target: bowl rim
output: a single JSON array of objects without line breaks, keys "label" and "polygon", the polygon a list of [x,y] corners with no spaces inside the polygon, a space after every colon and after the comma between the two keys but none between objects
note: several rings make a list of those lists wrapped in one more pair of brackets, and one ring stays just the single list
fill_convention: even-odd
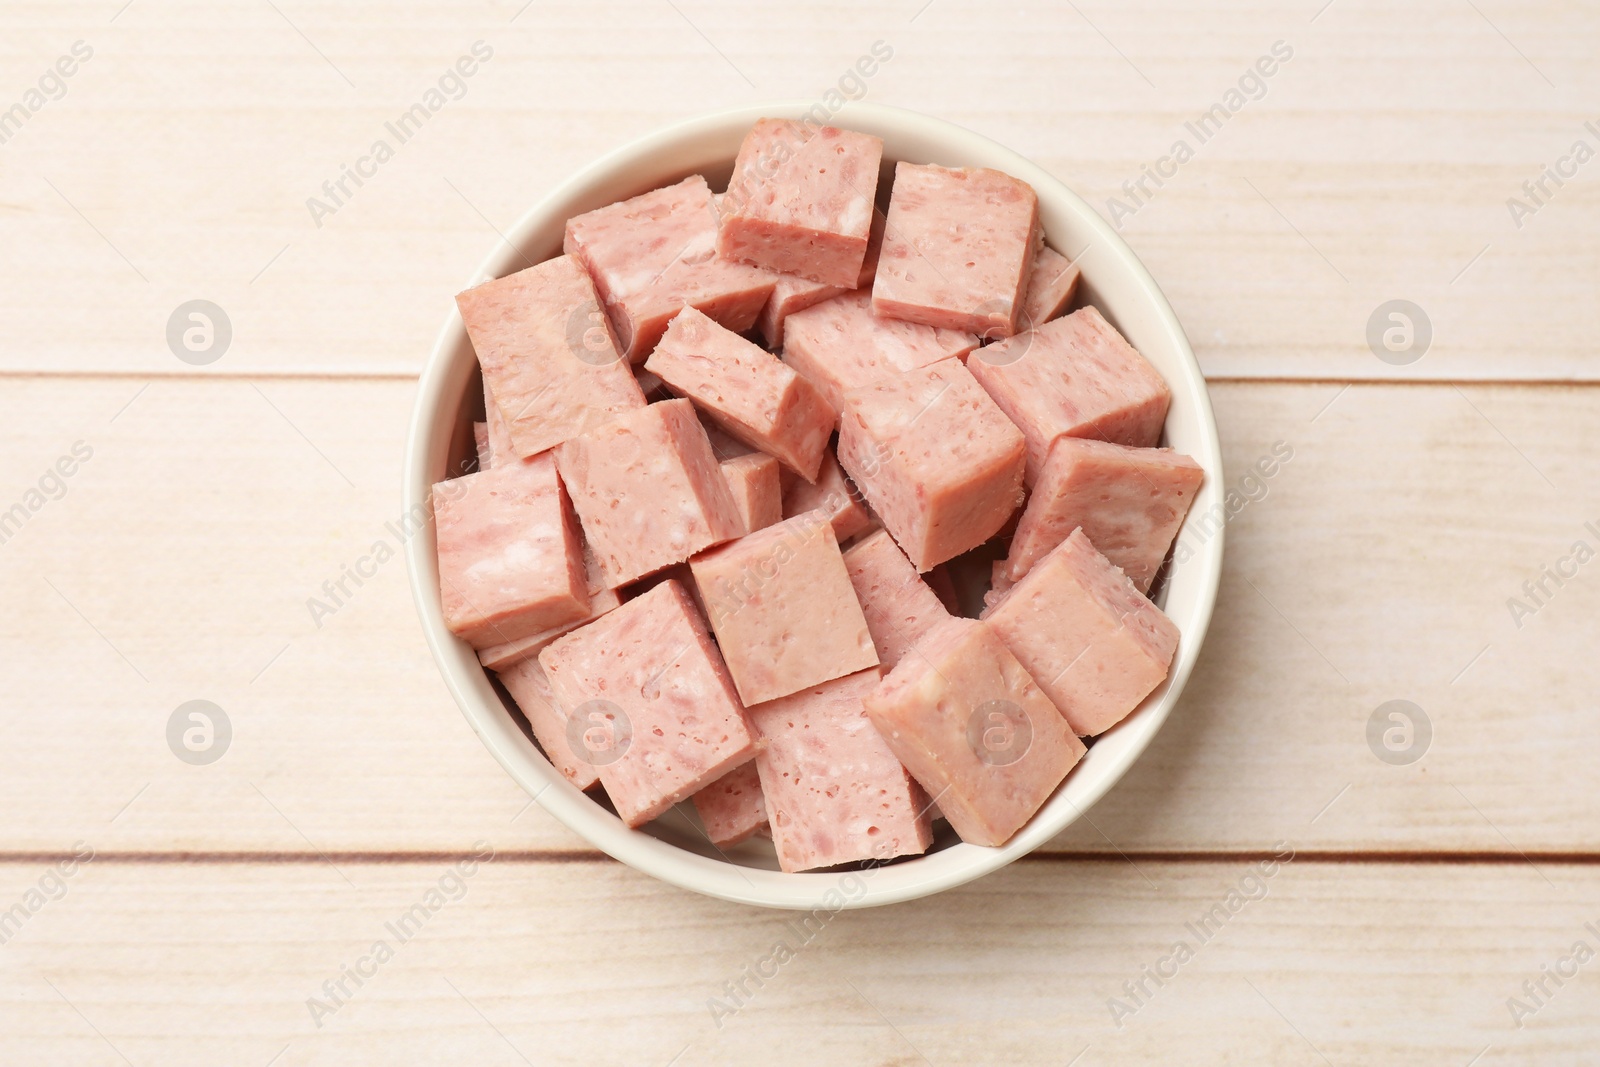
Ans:
[{"label": "bowl rim", "polygon": [[[988,847],[960,843],[930,854],[860,869],[791,873],[759,869],[694,853],[642,831],[630,830],[613,813],[573,787],[543,757],[505,707],[471,649],[446,630],[440,606],[430,498],[430,464],[439,449],[438,409],[451,386],[473,370],[454,365],[466,338],[460,315],[452,305],[420,377],[407,435],[402,492],[405,514],[427,516],[421,530],[405,543],[411,588],[427,643],[446,685],[470,725],[501,766],[552,816],[608,855],[667,883],[724,900],[777,908],[831,912],[911,900],[961,885],[1006,866],[1065,830],[1112,787],[1143,753],[1172,710],[1191,674],[1212,618],[1221,572],[1226,527],[1219,524],[1186,564],[1197,573],[1194,604],[1165,684],[1111,732],[1135,726],[1128,750],[1102,770],[1081,797],[1066,799],[1073,777],[1004,846]],[[831,111],[827,122],[872,132],[888,129],[923,141],[945,143],[955,154],[984,156],[985,164],[1028,182],[1062,210],[1132,277],[1158,328],[1176,353],[1182,380],[1168,380],[1176,410],[1180,398],[1196,415],[1199,448],[1191,450],[1208,474],[1183,527],[1200,514],[1203,500],[1220,497],[1224,474],[1215,420],[1203,374],[1174,311],[1150,273],[1111,225],[1065,183],[1010,148],[947,120],[889,105],[849,101]],[[613,149],[555,186],[506,230],[463,289],[527,265],[522,248],[558,206],[637,168],[648,169],[677,145],[751,126],[759,117],[802,115],[816,106],[815,101],[781,100],[718,110],[660,128]],[[1068,807],[1046,816],[1059,799]]]}]

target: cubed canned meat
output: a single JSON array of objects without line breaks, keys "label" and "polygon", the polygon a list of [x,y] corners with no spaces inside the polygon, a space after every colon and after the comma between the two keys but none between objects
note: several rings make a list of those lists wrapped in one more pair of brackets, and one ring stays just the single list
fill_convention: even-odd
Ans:
[{"label": "cubed canned meat", "polygon": [[822,459],[815,484],[808,484],[796,476],[786,479],[783,500],[783,518],[791,518],[819,509],[826,513],[832,526],[836,540],[841,544],[872,527],[876,521],[857,490],[847,479],[832,450],[827,449]]},{"label": "cubed canned meat", "polygon": [[687,399],[655,403],[562,444],[555,452],[557,464],[605,581],[612,588],[682,561],[702,549],[742,535],[745,526],[705,433]]},{"label": "cubed canned meat", "polygon": [[756,761],[780,868],[789,873],[860,861],[883,862],[897,856],[923,854],[932,842],[930,802],[867,717],[862,700],[880,684],[880,671],[871,668],[750,708],[750,718],[762,742]]},{"label": "cubed canned meat", "polygon": [[831,285],[855,285],[867,253],[883,144],[878,137],[827,126],[816,127],[788,119],[760,119],[748,133],[738,153],[728,191],[719,204],[722,215],[717,247],[721,257]]},{"label": "cubed canned meat", "polygon": [[878,664],[877,654],[831,527],[822,513],[814,511],[753,533],[693,558],[689,563],[712,626],[741,699],[749,706]]},{"label": "cubed canned meat", "polygon": [[873,289],[873,304],[878,315],[968,332],[987,338],[1009,337],[1016,332],[1034,258],[1042,242],[1036,193],[1027,183],[990,169],[951,169],[902,161],[896,164],[883,248]]},{"label": "cubed canned meat", "polygon": [[964,842],[989,846],[1004,845],[1048,799],[1085,752],[1085,747],[1035,681],[987,625],[972,619],[950,618],[940,621],[865,699],[866,711],[889,748],[926,791]]},{"label": "cubed canned meat", "polygon": [[1167,449],[1135,448],[1087,439],[1061,437],[1054,442],[1013,537],[1005,564],[1005,582],[1018,582],[1034,564],[1078,527],[1107,559],[1122,570],[1142,594],[1149,591],[1203,478],[1203,469],[1192,458]]},{"label": "cubed canned meat", "polygon": [[759,452],[721,461],[720,467],[732,493],[746,532],[752,532],[783,521],[780,467],[776,459]]},{"label": "cubed canned meat", "polygon": [[874,279],[883,235],[884,213],[875,209],[866,259],[854,286],[828,286],[789,274],[778,274],[774,289],[757,322],[757,328],[769,349],[776,351],[784,344],[786,320],[789,316],[853,289],[870,289]]},{"label": "cubed canned meat", "polygon": [[1081,274],[1080,268],[1061,254],[1046,246],[1039,249],[1033,265],[1024,299],[1022,316],[1019,322],[1019,332],[1038,326],[1057,317],[1063,313],[1075,294]]},{"label": "cubed canned meat", "polygon": [[751,760],[730,771],[693,795],[693,802],[710,842],[719,849],[730,848],[746,840],[768,826],[768,816],[756,762]]},{"label": "cubed canned meat", "polygon": [[697,407],[737,439],[776,458],[808,481],[815,481],[822,454],[832,432],[836,416],[817,390],[780,360],[753,343],[725,329],[693,308],[685,308],[674,318],[644,366],[661,377],[672,391],[693,401]]},{"label": "cubed canned meat", "polygon": [[716,254],[717,212],[704,177],[694,175],[673,186],[657,190],[574,217],[567,222],[563,250],[580,261],[592,277],[626,359],[637,364],[650,354],[670,320],[685,306],[694,307],[737,334],[750,329],[771,294],[776,277],[773,273],[721,258]]},{"label": "cubed canned meat", "polygon": [[509,455],[532,456],[645,403],[642,392],[613,344],[589,277],[573,258],[562,256],[465,291],[457,297],[458,310],[484,373],[492,443],[499,431],[493,420],[503,417]]},{"label": "cubed canned meat", "polygon": [[844,394],[851,389],[877,382],[948,358],[965,356],[977,346],[978,338],[970,333],[881,317],[873,312],[871,292],[859,290],[831,298],[790,316],[785,332],[784,362],[817,387],[834,411],[842,411]]},{"label": "cubed canned meat", "polygon": [[447,628],[476,648],[513,641],[585,615],[590,608],[578,529],[551,457],[546,455],[499,466],[434,485],[433,494],[442,609]]},{"label": "cubed canned meat", "polygon": [[607,587],[592,553],[585,549],[584,556],[586,582],[589,595],[589,609],[583,616],[517,640],[484,648],[478,650],[479,661],[484,667],[498,671],[514,663],[531,657],[556,638],[602,615],[618,606],[620,599],[617,591]]},{"label": "cubed canned meat", "polygon": [[668,580],[546,647],[537,657],[558,704],[568,715],[567,733],[575,756],[592,764],[619,815],[630,828],[645,824],[755,756],[755,740],[720,655],[692,601],[679,582]]},{"label": "cubed canned meat", "polygon": [[1028,440],[1027,485],[1033,486],[1055,439],[1062,436],[1092,438],[1139,448],[1158,444],[1171,398],[1170,389],[1158,372],[1090,305],[1015,337],[980,349],[968,360],[968,369]]},{"label": "cubed canned meat", "polygon": [[879,530],[844,551],[845,565],[860,603],[882,667],[886,670],[892,669],[908,649],[949,613],[934,590],[920,576],[886,531]]},{"label": "cubed canned meat", "polygon": [[981,616],[1029,672],[1079,736],[1097,736],[1127,716],[1167,677],[1179,637],[1177,626],[1093,546],[1081,530],[1077,530],[1038,562]]},{"label": "cubed canned meat", "polygon": [[490,462],[482,469],[487,469],[499,462],[505,462],[517,456],[507,423],[492,395],[486,379],[484,384],[485,424],[489,458]]},{"label": "cubed canned meat", "polygon": [[846,393],[838,444],[838,460],[920,573],[983,543],[998,531],[1020,504],[1025,452],[1023,437],[958,360],[951,359]]},{"label": "cubed canned meat", "polygon": [[577,755],[568,736],[568,717],[558,704],[537,658],[529,656],[498,671],[498,676],[528,722],[536,739],[554,768],[579,790],[591,789],[599,780],[597,768],[587,758]]}]

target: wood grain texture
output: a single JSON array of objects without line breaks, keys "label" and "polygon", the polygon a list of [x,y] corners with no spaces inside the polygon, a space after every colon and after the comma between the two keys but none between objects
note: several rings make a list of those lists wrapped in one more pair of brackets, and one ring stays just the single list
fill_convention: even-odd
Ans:
[{"label": "wood grain texture", "polygon": [[[969,1064],[1266,1063],[1287,1065],[1370,1063],[1588,1064],[1597,1028],[1586,967],[1517,1028],[1506,1003],[1584,939],[1594,947],[1596,872],[1499,866],[1462,869],[1326,866],[1295,860],[1263,872],[1241,863],[1131,869],[1122,863],[1021,863],[971,886],[903,906],[813,918],[809,939],[790,916],[729,905],[678,892],[611,862],[558,866],[489,861],[464,878],[442,865],[349,868],[350,884],[326,867],[85,867],[7,943],[0,979],[0,1053],[8,1062],[111,1063],[316,1065],[385,1062],[456,1064]],[[369,976],[316,1025],[307,999],[334,1005],[322,985],[360,964]],[[445,879],[439,907],[402,943],[392,928]],[[0,874],[7,900],[38,879],[35,868],[5,866]],[[742,981],[751,994],[730,1014],[710,1001],[735,1004],[726,984]],[[362,963],[381,939],[393,952],[382,964]],[[766,963],[781,940],[795,951],[781,966]],[[1169,956],[1184,941],[1193,956],[1176,968]],[[1168,975],[1160,987],[1142,974],[1160,966]],[[758,988],[745,976],[758,968],[770,975]],[[1142,1005],[1124,987],[1144,980]]]},{"label": "wood grain texture", "polygon": [[[380,543],[397,547],[398,457],[413,387],[396,381],[13,379],[0,395],[0,465],[10,502],[79,439],[95,454],[0,550],[0,589],[12,609],[0,623],[17,743],[0,750],[0,804],[21,815],[0,827],[0,849],[57,849],[82,836],[101,848],[170,850],[455,849],[488,834],[505,847],[572,849],[584,844],[528,803],[464,725],[423,644],[401,558],[382,563],[333,615],[314,620],[306,602]],[[1593,696],[1600,688],[1591,627],[1600,600],[1587,567],[1518,628],[1505,603],[1580,538],[1600,546],[1600,501],[1587,467],[1600,446],[1595,390],[1563,386],[1428,386],[1226,383],[1213,388],[1231,486],[1248,502],[1233,520],[1218,611],[1194,679],[1169,724],[1124,781],[1058,844],[1069,849],[1252,850],[1304,827],[1303,846],[1336,849],[1600,849]],[[204,768],[178,762],[163,734],[171,711],[188,699],[212,699],[231,716],[235,741],[222,761]],[[1366,744],[1367,719],[1391,698],[1417,702],[1433,722],[1432,749],[1410,767],[1380,763]],[[1278,447],[1293,453],[1270,480],[1250,476],[1251,466]]]},{"label": "wood grain texture", "polygon": [[[1107,214],[1112,195],[1137,208],[1122,230],[1171,298],[1209,374],[1230,377],[1595,380],[1598,195],[1587,167],[1517,227],[1506,202],[1590,133],[1600,79],[1588,54],[1600,14],[1570,4],[1336,3],[1102,4],[997,8],[977,0],[914,0],[876,5],[556,2],[171,3],[76,1],[0,8],[0,59],[11,103],[78,39],[95,50],[66,88],[0,148],[0,217],[20,254],[0,265],[0,370],[185,373],[163,343],[166,317],[180,302],[202,295],[227,309],[237,336],[219,371],[415,374],[456,292],[514,219],[563,178],[609,149],[674,119],[756,100],[821,97],[877,39],[896,53],[866,84],[866,99],[923,110],[969,126],[1036,159]],[[320,226],[306,205],[480,39],[495,55]],[[1416,301],[1432,321],[1434,344],[1420,361],[1397,368],[1377,360],[1365,341],[1368,318],[1383,301]],[[1186,130],[1280,40],[1294,55],[1205,142]],[[1123,192],[1183,138],[1195,155],[1159,188]],[[973,62],[975,39],[996,62]]]}]

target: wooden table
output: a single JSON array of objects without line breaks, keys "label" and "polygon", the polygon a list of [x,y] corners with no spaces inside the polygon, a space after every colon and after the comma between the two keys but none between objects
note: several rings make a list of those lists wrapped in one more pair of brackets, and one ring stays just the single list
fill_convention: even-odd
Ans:
[{"label": "wooden table", "polygon": [[[705,1],[10,0],[0,18],[0,125],[0,515],[0,646],[9,741],[0,750],[0,1061],[61,1064],[1251,1063],[1593,1064],[1600,1035],[1600,769],[1600,561],[1600,396],[1596,356],[1600,163],[1570,158],[1575,141],[1600,149],[1599,11],[1592,5],[1478,0],[993,5],[970,0],[758,5]],[[527,801],[463,724],[425,649],[399,558],[375,564],[332,614],[314,619],[307,602],[394,534],[401,448],[417,373],[453,295],[513,219],[574,168],[662,123],[727,105],[825,94],[879,40],[893,49],[864,94],[966,124],[1036,159],[1111,215],[1170,296],[1211,379],[1237,511],[1212,634],[1182,704],[1137,768],[1076,827],[1026,862],[935,899],[834,918],[758,988],[745,978],[791,930],[789,916],[699,899],[611,863]],[[168,347],[168,317],[196,298],[223,308],[233,335],[220,359],[198,366]],[[167,723],[191,699],[214,702],[232,725],[225,757],[204,765],[175,758]],[[1413,301],[1432,325],[1428,349],[1374,354],[1368,320],[1389,300]],[[1432,735],[1389,763],[1368,724],[1394,699],[1422,708]],[[427,106],[428,92],[480,40],[493,55]],[[428,118],[402,143],[386,127],[420,101]],[[1293,454],[1272,479],[1243,479],[1275,446]],[[334,204],[322,186],[358,166],[369,175]],[[1278,43],[1293,54],[1258,81],[1246,75]],[[393,158],[361,163],[381,137]]]}]

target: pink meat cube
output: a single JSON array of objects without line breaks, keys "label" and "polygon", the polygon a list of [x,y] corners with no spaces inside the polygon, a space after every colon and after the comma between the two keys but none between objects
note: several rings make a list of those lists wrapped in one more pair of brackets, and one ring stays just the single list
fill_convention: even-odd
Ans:
[{"label": "pink meat cube", "polygon": [[1040,325],[1057,317],[1065,310],[1075,294],[1081,274],[1079,267],[1061,254],[1046,246],[1039,249],[1032,269],[1023,303],[1023,312],[1019,324],[1019,332]]},{"label": "pink meat cube", "polygon": [[442,608],[448,629],[476,648],[512,641],[583,616],[590,608],[578,531],[553,461],[546,455],[435,484],[433,491]]},{"label": "pink meat cube", "polygon": [[881,246],[885,215],[875,208],[866,259],[854,287],[829,286],[788,274],[778,274],[773,291],[758,320],[757,327],[769,349],[778,350],[784,343],[786,319],[791,315],[855,288],[870,290],[875,276]]},{"label": "pink meat cube", "polygon": [[785,330],[784,362],[813,384],[836,412],[842,410],[845,392],[947,359],[964,356],[976,347],[979,339],[970,333],[880,317],[873,311],[871,294],[863,289],[832,298],[789,317]]},{"label": "pink meat cube", "polygon": [[747,706],[773,699],[878,664],[878,658],[832,530],[820,512],[811,512],[750,534],[692,559],[689,563],[736,688]]},{"label": "pink meat cube", "polygon": [[988,397],[959,360],[951,359],[846,393],[838,446],[838,460],[920,573],[986,541],[997,532],[1020,503],[1025,451],[1023,436]]},{"label": "pink meat cube", "polygon": [[897,856],[924,853],[932,841],[929,801],[866,716],[863,700],[879,685],[881,672],[875,668],[824,683],[750,709],[751,722],[762,740],[757,762],[780,869],[793,872],[864,860],[884,861]]},{"label": "pink meat cube", "polygon": [[607,585],[612,588],[676,563],[709,546],[740,536],[745,527],[704,430],[687,400],[673,400],[650,405],[558,446],[555,459]]},{"label": "pink meat cube", "polygon": [[788,119],[760,119],[745,138],[737,158],[727,194],[720,203],[722,217],[717,246],[720,256],[829,285],[850,286],[856,282],[866,256],[883,143],[875,136],[824,126],[817,129]]},{"label": "pink meat cube", "polygon": [[884,244],[873,291],[873,302],[878,315],[974,333],[987,338],[1008,337],[1015,333],[1035,255],[1042,242],[1036,193],[1028,184],[991,169],[953,169],[901,162],[896,165]]},{"label": "pink meat cube", "polygon": [[892,670],[907,650],[948,614],[936,593],[918,574],[887,532],[879,530],[844,552],[845,565],[861,606],[881,665]]},{"label": "pink meat cube", "polygon": [[607,794],[626,825],[637,828],[754,757],[756,745],[742,706],[731,685],[723,660],[685,589],[670,579],[546,647],[538,657],[557,702],[572,720],[566,728],[575,753],[595,766]]},{"label": "pink meat cube", "polygon": [[1016,337],[978,350],[967,362],[971,372],[1026,437],[1028,449],[1027,485],[1033,486],[1055,439],[1062,436],[1092,438],[1137,447],[1155,446],[1159,441],[1170,401],[1170,390],[1160,375],[1091,305]]},{"label": "pink meat cube", "polygon": [[593,279],[625,356],[635,364],[647,357],[672,318],[685,306],[692,306],[738,334],[751,328],[774,288],[774,274],[716,256],[717,216],[705,178],[696,174],[671,187],[663,188],[567,220],[563,251],[581,261]]},{"label": "pink meat cube", "polygon": [[1112,563],[1122,569],[1142,594],[1148,592],[1203,479],[1203,470],[1192,458],[1166,449],[1133,448],[1094,440],[1063,437],[1055,441],[1014,535],[1005,564],[1005,578],[1010,584],[1019,580],[1041,558],[1080,526],[1091,543]]},{"label": "pink meat cube", "polygon": [[492,466],[492,456],[488,434],[487,422],[475,422],[473,425],[475,450],[477,455],[480,470],[489,470]]},{"label": "pink meat cube", "polygon": [[562,256],[460,293],[457,298],[458,309],[482,368],[492,435],[497,432],[495,418],[502,418],[510,447],[504,455],[532,456],[645,403],[636,381],[621,360],[600,313],[593,284],[575,259]]},{"label": "pink meat cube", "polygon": [[1177,644],[1178,630],[1169,618],[1138,591],[1131,581],[1096,549],[1079,529],[1031,567],[1030,571],[981,616],[1040,685],[1079,736],[1097,736],[1124,718],[1166,678]]},{"label": "pink meat cube", "polygon": [[493,466],[497,462],[506,462],[517,456],[507,423],[485,382],[484,391],[486,418],[485,422],[490,463],[487,466]]},{"label": "pink meat cube", "polygon": [[756,762],[751,759],[693,795],[693,802],[710,842],[719,849],[730,848],[744,841],[768,825],[768,816]]},{"label": "pink meat cube", "polygon": [[782,521],[782,493],[779,463],[772,457],[757,452],[721,461],[720,467],[732,493],[746,532],[752,532]]},{"label": "pink meat cube", "polygon": [[598,770],[580,747],[576,752],[568,736],[568,717],[557,703],[543,670],[536,657],[527,657],[498,672],[498,676],[528,722],[536,739],[554,768],[580,790],[588,790],[599,781]]},{"label": "pink meat cube", "polygon": [[859,492],[849,481],[840,467],[831,449],[825,452],[815,484],[808,484],[796,477],[789,479],[784,490],[783,503],[783,518],[792,518],[820,508],[828,515],[837,542],[842,543],[873,526],[876,520],[864,503]]},{"label": "pink meat cube", "polygon": [[479,661],[484,667],[498,671],[514,663],[531,657],[556,638],[602,615],[618,606],[620,601],[617,591],[607,587],[592,553],[585,549],[584,556],[586,583],[589,594],[589,611],[579,618],[544,630],[524,638],[478,650]]},{"label": "pink meat cube", "polygon": [[1045,802],[1086,750],[1031,676],[985,623],[963,618],[942,619],[865,699],[867,713],[890,749],[929,794],[964,842],[989,846],[1003,845]]},{"label": "pink meat cube", "polygon": [[833,430],[835,415],[813,386],[774,356],[724,328],[693,308],[685,308],[674,318],[644,366],[659,376],[673,391],[688,398],[736,439],[775,457],[809,481],[814,481],[823,451]]}]

